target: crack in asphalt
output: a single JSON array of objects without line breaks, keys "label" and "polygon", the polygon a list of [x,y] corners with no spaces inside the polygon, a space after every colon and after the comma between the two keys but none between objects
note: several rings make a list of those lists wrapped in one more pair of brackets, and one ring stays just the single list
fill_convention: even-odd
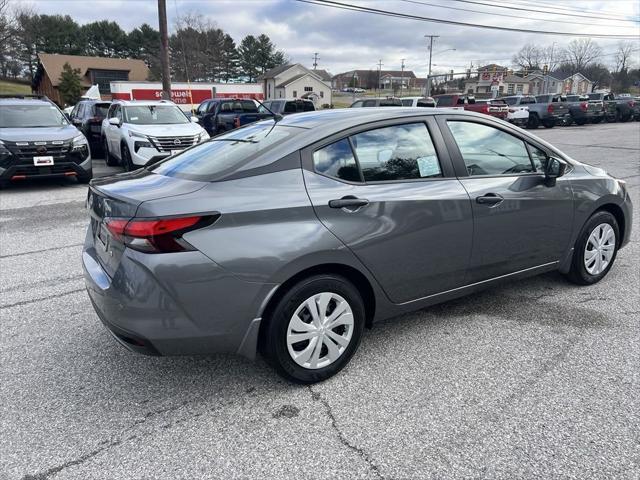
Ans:
[{"label": "crack in asphalt", "polygon": [[0,259],[10,258],[15,257],[28,255],[59,250],[75,247],[82,246],[84,243],[75,243],[77,244],[72,244],[65,246],[57,247],[53,247],[45,249],[40,250],[30,251],[4,255],[0,255]]},{"label": "crack in asphalt", "polygon": [[58,293],[36,299],[31,300],[27,300],[4,305],[0,305],[0,310],[13,307],[18,306],[26,305],[52,299],[58,297],[66,296],[72,294],[86,291],[85,287],[84,288],[77,289],[61,293]]},{"label": "crack in asphalt", "polygon": [[[68,461],[60,465],[50,468],[45,471],[34,474],[27,474],[22,477],[22,480],[45,480],[53,476],[70,467],[80,465],[93,458],[99,454],[114,447],[119,446],[127,442],[138,438],[138,435],[131,435],[127,437],[112,441],[102,442],[102,446],[73,460]],[[123,431],[127,432],[146,422],[151,418],[170,412],[176,411],[189,403],[189,401],[184,401],[178,404],[149,411],[140,419],[135,421]],[[202,412],[195,412],[194,414],[162,426],[164,428],[168,428],[173,425],[183,423],[190,418],[202,415]],[[154,432],[150,432],[143,436],[151,435]]]},{"label": "crack in asphalt", "polygon": [[324,406],[327,417],[330,419],[332,428],[334,429],[341,444],[358,454],[365,462],[373,472],[377,478],[384,480],[385,478],[380,471],[379,467],[374,462],[366,451],[360,447],[353,445],[339,428],[331,406],[326,399],[323,398],[320,393],[314,391],[310,384],[308,388],[314,401],[319,401]]}]

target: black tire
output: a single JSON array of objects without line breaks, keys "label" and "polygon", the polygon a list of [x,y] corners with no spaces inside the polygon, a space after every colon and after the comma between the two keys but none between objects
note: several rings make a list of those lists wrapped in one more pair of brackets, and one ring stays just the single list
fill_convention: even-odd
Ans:
[{"label": "black tire", "polygon": [[603,118],[603,117],[599,116],[601,117],[594,117],[591,121],[592,124],[598,124],[602,122]]},{"label": "black tire", "polygon": [[[570,281],[579,285],[590,285],[598,282],[605,277],[613,265],[615,261],[620,240],[620,233],[618,224],[615,218],[611,213],[604,211],[596,211],[589,219],[583,227],[576,241],[570,270],[566,276]],[[611,226],[615,235],[615,243],[613,255],[605,269],[596,275],[589,273],[585,266],[584,257],[590,235],[600,224],[607,224]]]},{"label": "black tire", "polygon": [[83,184],[87,184],[91,181],[93,177],[93,172],[91,168],[86,174],[77,176],[78,183]]},{"label": "black tire", "polygon": [[544,128],[551,129],[549,128],[554,128],[556,124],[556,120],[552,118],[553,119],[547,119],[543,120],[542,125],[543,123]]},{"label": "black tire", "polygon": [[529,129],[536,129],[540,126],[540,121],[538,115],[534,113],[531,113],[528,120],[527,127]]},{"label": "black tire", "polygon": [[6,189],[9,185],[11,183],[7,180],[0,180],[0,190]]},{"label": "black tire", "polygon": [[121,147],[121,153],[122,165],[125,171],[132,171],[136,168],[133,163],[131,157],[130,152],[127,145],[123,144]]},{"label": "black tire", "polygon": [[[261,340],[261,350],[268,361],[281,376],[296,383],[309,384],[322,381],[338,373],[349,361],[359,346],[365,322],[365,309],[360,293],[346,278],[337,275],[325,274],[311,277],[303,280],[291,287],[267,316]],[[305,301],[313,296],[323,292],[329,292],[341,296],[351,308],[353,315],[353,328],[349,342],[339,357],[325,367],[314,369],[304,367],[295,362],[289,352],[286,339],[290,321],[295,312]],[[310,346],[311,340],[302,340],[301,351]],[[326,352],[326,346],[321,346],[320,358],[325,358],[322,352]],[[328,312],[331,307],[336,305],[330,302],[327,307]]]},{"label": "black tire", "polygon": [[103,144],[103,152],[105,160],[107,166],[117,166],[118,162],[117,158],[110,154],[107,141],[104,137]]},{"label": "black tire", "polygon": [[586,124],[587,122],[587,120],[583,118],[575,120],[575,123],[580,126],[582,126]]}]

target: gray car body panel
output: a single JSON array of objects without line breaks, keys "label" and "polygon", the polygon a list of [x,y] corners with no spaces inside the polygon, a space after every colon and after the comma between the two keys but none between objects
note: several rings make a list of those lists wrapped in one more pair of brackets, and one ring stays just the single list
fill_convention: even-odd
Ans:
[{"label": "gray car body panel", "polygon": [[[339,112],[311,112],[286,117],[281,123],[305,130],[275,148],[220,181],[198,182],[158,176],[148,171],[94,183],[92,189],[103,196],[114,212],[148,218],[202,213],[220,215],[215,223],[182,236],[197,251],[154,255],[123,248],[110,266],[94,240],[90,226],[84,250],[85,277],[90,295],[104,323],[147,339],[162,354],[236,352],[251,358],[255,355],[264,308],[288,281],[309,269],[343,267],[359,272],[372,289],[376,307],[370,321],[377,321],[464,295],[506,279],[514,279],[565,267],[576,237],[589,216],[602,205],[615,205],[625,216],[625,230],[621,245],[627,244],[631,228],[631,206],[628,194],[617,181],[602,171],[579,163],[531,134],[500,120],[469,112],[386,107],[379,109],[356,109]],[[314,149],[355,132],[387,123],[427,122],[446,178],[416,181],[351,184],[315,174],[310,158]],[[570,170],[551,187],[545,185],[541,174],[469,178],[461,168],[459,154],[446,128],[447,117],[482,122],[509,132],[567,162]],[[507,197],[502,209],[478,210],[473,196],[497,188]],[[354,212],[327,208],[328,200],[351,194],[368,199],[371,203]],[[487,248],[493,230],[504,237]],[[488,255],[491,265],[484,271],[482,266]],[[473,219],[485,222],[479,229]],[[517,246],[530,251],[523,255]]]}]

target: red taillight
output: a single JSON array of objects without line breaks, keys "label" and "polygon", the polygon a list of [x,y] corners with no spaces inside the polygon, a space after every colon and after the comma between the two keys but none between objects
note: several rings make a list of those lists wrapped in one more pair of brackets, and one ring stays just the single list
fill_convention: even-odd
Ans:
[{"label": "red taillight", "polygon": [[632,100],[628,102],[628,104],[630,107],[634,107],[635,105],[635,101]]},{"label": "red taillight", "polygon": [[587,111],[588,109],[588,103],[586,102],[582,102],[580,105],[580,106],[583,111]]},{"label": "red taillight", "polygon": [[235,128],[239,128],[240,126],[240,119],[239,117],[235,117],[234,120],[234,126]]},{"label": "red taillight", "polygon": [[165,253],[191,250],[190,246],[181,240],[181,236],[188,231],[210,224],[217,216],[189,216],[185,217],[152,219],[133,219],[107,218],[103,221],[110,233],[129,247],[141,251],[151,253]]},{"label": "red taillight", "polygon": [[551,114],[552,112],[553,114],[554,108],[552,104],[551,104],[549,104],[547,108],[547,112]]}]

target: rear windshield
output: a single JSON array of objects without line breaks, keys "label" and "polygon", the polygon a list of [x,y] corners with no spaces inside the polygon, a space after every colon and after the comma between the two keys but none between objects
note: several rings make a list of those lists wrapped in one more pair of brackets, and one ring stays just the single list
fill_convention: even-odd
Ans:
[{"label": "rear windshield", "polygon": [[599,100],[604,97],[603,96],[602,94],[589,94],[588,97],[591,100]]},{"label": "rear windshield", "polygon": [[102,117],[106,117],[108,111],[110,107],[110,104],[106,103],[104,104],[95,104],[94,107],[94,115],[97,116]]},{"label": "rear windshield", "polygon": [[258,113],[258,108],[254,102],[249,100],[245,101],[241,101],[223,102],[220,107],[220,113]]},{"label": "rear windshield", "polygon": [[419,99],[417,103],[417,107],[433,107],[436,105],[435,104],[434,100],[430,99]]},{"label": "rear windshield", "polygon": [[216,137],[208,141],[191,148],[177,155],[150,167],[149,170],[161,175],[199,181],[211,181],[226,176],[260,155],[305,130],[297,128],[278,125],[271,121],[252,124]]},{"label": "rear windshield", "polygon": [[443,97],[439,97],[436,99],[437,105],[438,107],[442,107],[453,106],[454,97],[452,96],[441,96]]},{"label": "rear windshield", "polygon": [[0,106],[0,128],[19,128],[42,127],[54,127],[68,124],[65,118],[58,108],[48,103],[40,105],[27,104],[21,105],[6,105]]}]

